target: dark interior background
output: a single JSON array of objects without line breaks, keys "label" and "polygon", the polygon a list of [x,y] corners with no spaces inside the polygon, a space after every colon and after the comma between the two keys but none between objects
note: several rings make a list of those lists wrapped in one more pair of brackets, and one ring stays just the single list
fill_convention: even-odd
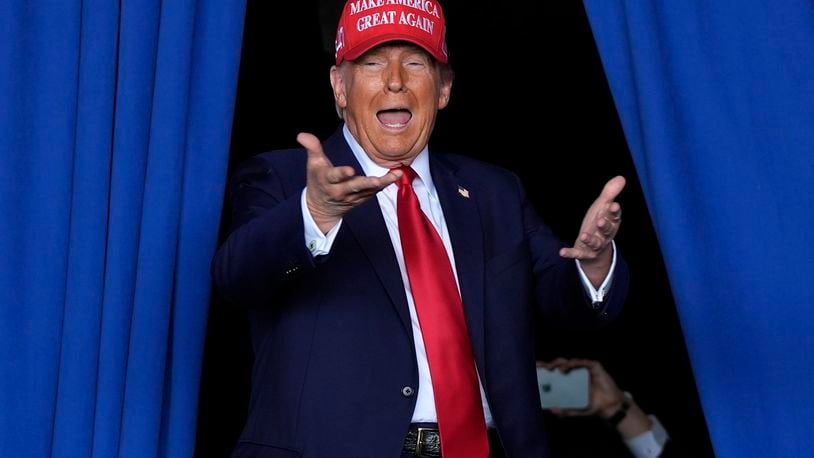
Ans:
[{"label": "dark interior background", "polygon": [[[533,202],[555,232],[568,242],[574,239],[585,211],[609,178],[621,173],[629,182],[619,199],[624,209],[624,220],[616,241],[631,270],[631,290],[625,311],[614,325],[598,333],[582,334],[552,330],[540,341],[540,358],[581,357],[600,360],[622,389],[629,391],[646,411],[657,416],[688,456],[704,458],[713,456],[689,361],[659,247],[581,1],[543,2],[524,0],[507,3],[466,0],[445,0],[450,59],[456,73],[450,105],[440,113],[431,145],[503,165],[520,175]],[[338,127],[328,75],[332,60],[333,35],[342,0],[275,2],[248,0],[229,170],[245,158],[273,148],[295,147],[297,132],[310,131],[323,139]],[[196,457],[228,457],[243,424],[248,400],[252,356],[245,316],[213,292],[201,384]],[[597,418],[550,419],[550,439],[555,457],[628,457],[620,439]],[[221,234],[223,239],[230,209],[226,202]]]}]

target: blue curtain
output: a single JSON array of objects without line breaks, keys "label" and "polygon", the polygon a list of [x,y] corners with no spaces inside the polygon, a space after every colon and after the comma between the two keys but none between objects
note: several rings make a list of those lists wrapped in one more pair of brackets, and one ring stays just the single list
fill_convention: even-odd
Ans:
[{"label": "blue curtain", "polygon": [[0,457],[176,457],[193,456],[197,398],[210,289],[208,266],[216,243],[227,162],[245,6],[244,0],[193,0],[0,1]]},{"label": "blue curtain", "polygon": [[814,457],[814,293],[814,158],[814,7],[810,0],[700,0],[668,1],[584,0],[586,9],[665,259],[716,456],[725,457]]}]

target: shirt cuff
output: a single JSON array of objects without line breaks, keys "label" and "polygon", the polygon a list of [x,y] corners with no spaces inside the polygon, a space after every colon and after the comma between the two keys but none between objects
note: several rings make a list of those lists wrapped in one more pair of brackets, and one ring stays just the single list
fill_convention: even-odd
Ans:
[{"label": "shirt cuff", "polygon": [[301,193],[301,206],[303,217],[305,242],[306,246],[314,257],[328,254],[335,239],[342,222],[341,220],[329,230],[327,234],[323,234],[315,222],[307,206],[306,197],[306,188]]},{"label": "shirt cuff", "polygon": [[598,289],[594,287],[583,270],[580,262],[577,258],[575,260],[580,277],[586,292],[590,295],[591,299],[594,304],[601,303],[604,299],[611,286],[617,259],[617,253],[615,245],[615,241],[612,240],[612,262],[608,274]]},{"label": "shirt cuff", "polygon": [[669,437],[666,431],[657,418],[653,415],[649,415],[652,425],[652,429],[624,441],[635,458],[656,458],[660,456]]}]

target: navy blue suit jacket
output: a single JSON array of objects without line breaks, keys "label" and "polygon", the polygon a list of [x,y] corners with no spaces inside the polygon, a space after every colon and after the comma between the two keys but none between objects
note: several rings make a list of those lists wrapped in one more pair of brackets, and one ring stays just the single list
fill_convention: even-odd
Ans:
[{"label": "navy blue suit jacket", "polygon": [[[263,153],[245,162],[232,177],[233,229],[213,259],[213,278],[222,295],[235,304],[249,307],[255,360],[248,418],[233,456],[240,457],[398,457],[414,410],[418,373],[407,301],[399,268],[377,199],[371,199],[347,213],[329,254],[314,258],[305,245],[300,199],[306,180],[306,151],[297,149]],[[517,177],[506,170],[466,157],[431,155],[430,166],[452,242],[467,323],[478,368],[499,435],[509,457],[548,457],[548,452],[535,375],[535,331],[540,319],[557,319],[595,327],[615,318],[627,292],[628,273],[619,255],[611,292],[601,306],[591,307],[573,262],[557,255],[563,245],[542,222],[528,201]],[[339,129],[323,146],[334,166],[349,165],[364,174]],[[468,199],[459,193],[459,186],[469,191]]]}]

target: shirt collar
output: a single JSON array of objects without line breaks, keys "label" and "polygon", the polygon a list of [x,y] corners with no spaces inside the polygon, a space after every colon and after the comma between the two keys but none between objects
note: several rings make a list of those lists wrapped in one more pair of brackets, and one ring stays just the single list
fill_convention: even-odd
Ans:
[{"label": "shirt collar", "polygon": [[[383,167],[374,162],[363,149],[350,132],[346,123],[343,127],[343,134],[354,155],[361,166],[366,176],[382,176],[390,170]],[[434,194],[435,190],[430,171],[428,147],[426,145],[410,165],[430,192]]]}]

